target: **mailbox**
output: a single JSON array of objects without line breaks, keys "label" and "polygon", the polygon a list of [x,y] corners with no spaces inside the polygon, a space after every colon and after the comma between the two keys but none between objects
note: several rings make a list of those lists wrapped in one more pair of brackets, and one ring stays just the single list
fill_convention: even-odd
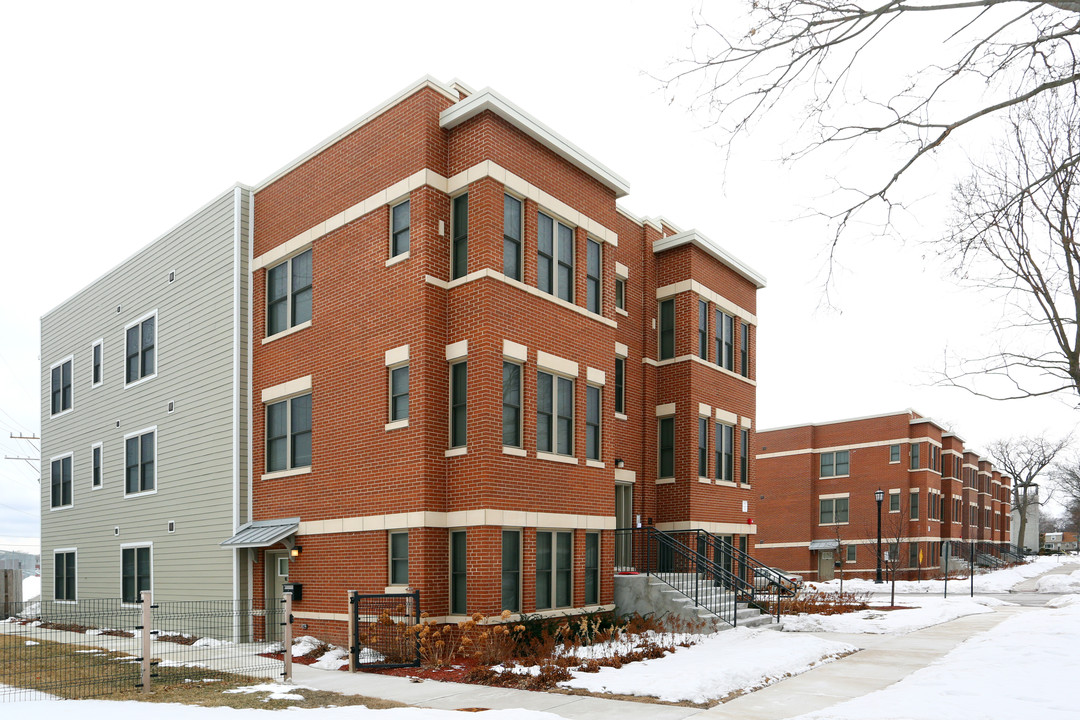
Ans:
[{"label": "mailbox", "polygon": [[284,592],[291,593],[294,601],[298,601],[302,600],[302,583],[285,582],[282,587]]}]

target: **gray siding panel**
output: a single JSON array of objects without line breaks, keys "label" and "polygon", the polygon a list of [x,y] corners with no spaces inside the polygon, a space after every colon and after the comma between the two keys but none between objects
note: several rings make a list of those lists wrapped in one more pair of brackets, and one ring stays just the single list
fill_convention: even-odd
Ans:
[{"label": "gray siding panel", "polygon": [[[247,454],[246,429],[240,422],[234,396],[239,378],[242,398],[247,396],[246,367],[237,372],[234,350],[238,322],[241,337],[247,334],[246,312],[236,313],[236,214],[234,191],[229,192],[42,318],[42,558],[43,590],[51,587],[54,548],[78,547],[78,597],[119,597],[121,590],[121,546],[128,543],[153,542],[153,586],[158,599],[233,598],[233,553],[218,547],[234,531],[234,432],[244,428],[239,456]],[[132,498],[124,495],[124,436],[151,427],[157,428],[156,491]],[[124,387],[125,326],[154,310],[157,314],[157,376]],[[49,417],[50,364],[73,353],[73,411],[54,418]],[[73,452],[73,507],[50,509],[49,457]],[[103,383],[91,388],[91,344],[103,338]],[[103,480],[101,489],[91,489],[91,445],[103,444]],[[247,234],[242,234],[240,278],[247,283]],[[167,532],[168,521],[175,521],[175,533]],[[175,272],[175,282],[168,283],[169,271]],[[240,189],[245,205],[249,191]]]}]

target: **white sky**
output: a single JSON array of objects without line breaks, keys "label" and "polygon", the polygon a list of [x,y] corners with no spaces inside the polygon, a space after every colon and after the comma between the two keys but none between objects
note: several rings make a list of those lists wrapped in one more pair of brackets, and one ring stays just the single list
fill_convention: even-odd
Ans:
[{"label": "white sky", "polygon": [[[0,6],[0,197],[4,221],[0,241],[7,268],[0,292],[0,446],[4,455],[36,456],[36,449],[8,434],[40,431],[39,317],[237,181],[254,184],[424,74],[494,88],[630,181],[631,194],[619,203],[637,215],[662,215],[684,228],[698,228],[768,278],[769,286],[758,294],[758,428],[914,408],[949,425],[977,449],[1000,437],[1024,433],[1065,434],[1078,422],[1073,398],[996,403],[930,384],[946,353],[977,350],[1002,312],[990,297],[957,290],[921,241],[936,237],[959,155],[938,159],[911,180],[911,194],[928,197],[904,225],[905,243],[853,233],[842,248],[832,310],[823,307],[821,275],[829,232],[817,221],[792,221],[827,192],[832,176],[863,176],[880,165],[863,155],[819,155],[790,169],[776,160],[797,119],[787,115],[763,124],[727,158],[718,133],[665,97],[647,73],[660,73],[689,43],[694,2],[610,2],[364,4],[339,2],[103,3],[6,3]],[[38,475],[26,462],[4,460],[0,466],[0,547],[34,545],[38,530]]]}]

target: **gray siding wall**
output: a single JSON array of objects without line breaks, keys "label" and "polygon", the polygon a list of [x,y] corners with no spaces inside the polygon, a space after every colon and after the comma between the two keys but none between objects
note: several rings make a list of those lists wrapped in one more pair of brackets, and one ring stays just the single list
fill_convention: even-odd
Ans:
[{"label": "gray siding wall", "polygon": [[[217,545],[234,532],[237,508],[247,509],[248,498],[234,495],[247,490],[233,481],[237,470],[247,475],[247,348],[236,343],[247,336],[248,248],[247,213],[250,191],[240,187],[232,189],[43,317],[41,321],[42,453],[42,599],[53,598],[53,550],[77,547],[77,594],[78,598],[121,596],[121,545],[152,542],[154,599],[232,599],[234,553]],[[153,311],[157,312],[157,375],[125,388],[125,326]],[[124,496],[125,435],[156,426],[156,488],[154,494]],[[50,418],[51,364],[73,354],[73,410]],[[72,452],[73,507],[51,510],[50,458]],[[103,338],[103,383],[92,388],[92,344]],[[92,489],[92,444],[103,444],[103,480],[101,489]],[[168,533],[168,521],[175,522],[175,532]]]}]

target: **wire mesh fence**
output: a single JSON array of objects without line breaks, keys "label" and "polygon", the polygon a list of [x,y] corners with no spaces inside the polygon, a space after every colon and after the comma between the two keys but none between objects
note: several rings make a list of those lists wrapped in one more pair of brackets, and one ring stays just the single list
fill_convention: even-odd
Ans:
[{"label": "wire mesh fence", "polygon": [[118,599],[81,599],[76,602],[39,601],[7,604],[5,617],[0,619],[0,702],[55,698],[94,698],[179,683],[212,682],[250,678],[279,679],[290,648],[266,638],[279,636],[285,617],[283,601],[266,602],[267,609],[254,609],[250,601],[169,601],[158,604],[124,603]]},{"label": "wire mesh fence", "polygon": [[420,664],[419,643],[416,631],[419,627],[420,621],[419,592],[396,594],[384,594],[370,595],[353,592],[349,599],[354,613],[353,662],[356,667],[373,668],[416,667]]}]

